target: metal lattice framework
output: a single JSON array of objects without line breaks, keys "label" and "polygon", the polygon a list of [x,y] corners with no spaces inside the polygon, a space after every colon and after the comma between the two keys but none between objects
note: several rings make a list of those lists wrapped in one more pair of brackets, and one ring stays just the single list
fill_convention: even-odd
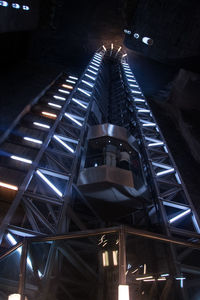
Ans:
[{"label": "metal lattice framework", "polygon": [[122,62],[122,66],[128,92],[134,107],[135,115],[135,123],[140,133],[140,139],[142,143],[146,158],[147,158],[150,172],[153,179],[156,200],[159,212],[160,212],[161,220],[165,227],[165,232],[169,235],[179,235],[187,238],[200,233],[200,222],[188,193],[168,147],[159,127],[153,115],[152,111],[139,86],[127,62],[123,58]]},{"label": "metal lattice framework", "polygon": [[[43,97],[39,98],[30,109],[29,113],[24,116],[17,128],[19,138],[14,138],[10,135],[4,142],[1,147],[2,153],[6,153],[5,170],[3,158],[1,161],[1,180],[0,185],[4,188],[15,190],[16,194],[1,225],[1,241],[6,237],[13,244],[13,239],[8,237],[15,235],[25,237],[47,234],[53,234],[67,231],[69,226],[66,215],[80,228],[85,228],[82,223],[73,211],[70,204],[72,194],[73,184],[76,177],[80,162],[80,158],[84,148],[89,116],[99,85],[102,61],[104,55],[104,51],[98,51],[94,56],[80,79],[72,76],[60,76]],[[16,220],[16,215],[20,216],[20,220]]]},{"label": "metal lattice framework", "polygon": [[[170,245],[170,255],[174,269],[172,275],[183,281],[184,269],[192,275],[193,271],[200,273],[200,269],[195,269],[189,265],[182,266],[181,262],[195,249],[196,242],[199,241],[200,222],[165,140],[149,106],[125,58],[126,54],[121,57],[119,53],[121,46],[116,52],[111,44],[111,53],[105,49],[97,51],[89,63],[80,79],[62,74],[42,93],[14,124],[10,131],[6,133],[1,144],[0,169],[0,187],[11,192],[3,195],[7,201],[8,210],[3,219],[0,229],[1,242],[3,246],[14,245],[19,241],[19,237],[35,237],[43,241],[53,235],[57,238],[57,234],[65,234],[70,231],[81,230],[80,235],[89,229],[99,232],[99,228],[105,226],[105,222],[100,219],[96,211],[78,189],[76,183],[79,172],[84,168],[87,155],[87,134],[89,126],[109,122],[127,128],[130,134],[134,136],[134,144],[137,140],[143,167],[142,173],[146,175],[145,182],[149,188],[149,200],[139,218],[135,218],[137,210],[130,210],[128,217],[131,215],[129,226],[137,227],[141,224],[147,227],[149,223],[145,221],[146,211],[153,225],[159,225],[159,231],[163,227],[163,231],[167,236],[156,236],[157,239],[167,241]],[[126,276],[128,269],[126,262],[126,234],[122,225],[119,236],[119,278],[119,282],[126,284],[128,280]],[[47,281],[45,287],[47,298],[52,268],[55,261],[55,246],[52,242],[45,265],[44,277]],[[25,277],[25,263],[27,255],[27,240],[23,245],[21,276]],[[140,233],[135,229],[128,228],[127,232],[133,230],[137,234],[145,237],[152,234],[145,232]],[[24,293],[23,279],[20,279],[20,293]],[[187,299],[184,293],[181,286],[182,299]],[[87,250],[88,245],[80,246]],[[95,247],[94,240],[89,239]],[[182,246],[189,247],[182,250]],[[182,240],[176,238],[181,236]]]}]

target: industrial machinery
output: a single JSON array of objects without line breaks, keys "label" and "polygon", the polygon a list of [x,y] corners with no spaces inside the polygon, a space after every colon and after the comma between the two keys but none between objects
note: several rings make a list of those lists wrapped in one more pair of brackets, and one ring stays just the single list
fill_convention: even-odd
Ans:
[{"label": "industrial machinery", "polygon": [[198,217],[160,129],[129,65],[126,54],[120,53],[121,49],[115,50],[112,43],[110,50],[102,46],[94,55],[80,78],[62,73],[25,109],[1,139],[0,152],[0,187],[1,215],[0,238],[2,254],[0,258],[0,300],[6,300],[12,294],[16,294],[9,299],[44,299],[52,300],[73,299],[123,300],[146,299],[198,299],[200,274],[199,245],[200,224]]}]

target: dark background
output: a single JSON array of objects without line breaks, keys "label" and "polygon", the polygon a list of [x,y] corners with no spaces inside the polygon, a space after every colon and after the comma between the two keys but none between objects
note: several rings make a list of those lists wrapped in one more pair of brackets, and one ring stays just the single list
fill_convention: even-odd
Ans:
[{"label": "dark background", "polygon": [[[200,181],[199,175],[200,167],[200,146],[199,142],[200,128],[199,114],[200,110],[199,90],[200,84],[200,37],[200,5],[198,1],[178,0],[105,0],[99,1],[95,0],[81,1],[51,0],[27,0],[17,2],[31,7],[29,12],[19,11],[10,8],[0,7],[0,85],[1,89],[0,98],[1,107],[0,114],[0,134],[4,132],[27,104],[31,102],[33,98],[63,70],[74,75],[80,75],[95,50],[103,44],[109,48],[112,41],[117,49],[121,44],[127,52],[130,65],[144,93],[147,97],[167,141],[197,209],[200,207],[199,203]],[[151,37],[154,42],[152,46],[148,46],[141,42],[143,36]],[[131,31],[131,35],[125,35],[123,31],[126,27]],[[141,36],[138,40],[132,36],[136,32]]]}]

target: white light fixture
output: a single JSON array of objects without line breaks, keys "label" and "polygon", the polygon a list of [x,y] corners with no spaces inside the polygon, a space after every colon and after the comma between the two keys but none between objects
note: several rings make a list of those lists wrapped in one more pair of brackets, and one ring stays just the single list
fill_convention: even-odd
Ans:
[{"label": "white light fixture", "polygon": [[11,155],[10,158],[14,160],[15,160],[29,164],[32,164],[32,161],[31,160],[20,157],[19,156]]},{"label": "white light fixture", "polygon": [[162,142],[154,142],[156,143],[152,143],[148,144],[148,147],[161,146],[165,144]]},{"label": "white light fixture", "polygon": [[42,142],[43,141],[39,140],[32,138],[28,137],[24,137],[24,141],[25,140],[33,143],[42,144]]},{"label": "white light fixture", "polygon": [[124,29],[124,33],[128,34],[129,36],[131,33],[131,31],[127,29]]},{"label": "white light fixture", "polygon": [[67,113],[65,113],[65,116],[77,124],[77,125],[82,126],[82,124],[78,121],[71,115]]},{"label": "white light fixture", "polygon": [[161,274],[160,277],[168,277],[170,275],[167,273],[163,274]]},{"label": "white light fixture", "polygon": [[0,6],[7,7],[8,6],[8,2],[6,1],[0,1]]},{"label": "white light fixture", "polygon": [[104,251],[102,254],[102,258],[103,264],[104,267],[108,267],[109,265],[109,256],[108,251]]},{"label": "white light fixture", "polygon": [[96,57],[95,57],[91,60],[99,64],[101,64],[102,58]]},{"label": "white light fixture", "polygon": [[94,82],[96,79],[96,78],[87,74],[85,74],[85,76],[93,80]]},{"label": "white light fixture", "polygon": [[48,102],[48,105],[59,109],[63,106],[59,105],[58,105],[54,103],[50,102]]},{"label": "white light fixture", "polygon": [[56,140],[63,146],[72,153],[74,153],[74,150],[64,142],[56,135],[53,136],[55,140]]},{"label": "white light fixture", "polygon": [[134,101],[137,102],[145,102],[145,100],[140,98],[134,98]]},{"label": "white light fixture", "polygon": [[[175,169],[174,171],[174,168],[172,168],[170,169],[156,173],[156,177],[157,175],[158,177],[164,175],[174,173]],[[143,125],[144,127],[144,124]]]},{"label": "white light fixture", "polygon": [[88,96],[89,97],[92,95],[87,91],[83,89],[79,88],[78,87],[78,91],[79,91],[84,94]]},{"label": "white light fixture", "polygon": [[119,285],[118,288],[118,300],[130,300],[129,293],[129,286],[127,285]]},{"label": "white light fixture", "polygon": [[7,183],[3,182],[0,181],[0,187],[1,187],[13,190],[17,191],[18,189],[18,187]]},{"label": "white light fixture", "polygon": [[43,111],[42,114],[43,115],[47,117],[51,117],[49,118],[53,117],[51,118],[57,118],[57,115],[55,114]]},{"label": "white light fixture", "polygon": [[137,94],[141,94],[141,92],[140,91],[132,90],[131,91],[132,93]]},{"label": "white light fixture", "polygon": [[102,47],[104,50],[105,51],[106,51],[106,47],[103,45]]},{"label": "white light fixture", "polygon": [[133,37],[134,35],[134,38],[138,39],[139,38],[139,34],[138,33],[134,33]]},{"label": "white light fixture", "polygon": [[[21,295],[19,294],[12,294],[8,296],[8,300],[20,300],[21,299]],[[29,300],[28,299],[25,295],[25,300]]]},{"label": "white light fixture", "polygon": [[[60,89],[57,90],[60,92],[66,94],[70,94],[70,92],[66,90]],[[66,100],[64,97],[62,100]],[[61,98],[63,97],[59,97]],[[57,97],[57,99],[58,99],[58,98]],[[62,99],[60,99],[60,100],[61,100]]]},{"label": "white light fixture", "polygon": [[138,113],[150,113],[150,110],[146,109],[138,109]]},{"label": "white light fixture", "polygon": [[169,222],[170,224],[185,216],[189,214],[191,211],[191,209],[188,209],[186,210],[180,214],[176,216],[169,220]]},{"label": "white light fixture", "polygon": [[72,90],[73,88],[74,87],[70,85],[62,84],[62,87]]},{"label": "white light fixture", "polygon": [[76,84],[76,82],[68,79],[67,78],[66,82],[74,84]]},{"label": "white light fixture", "polygon": [[96,63],[92,61],[91,64],[97,67],[99,67],[100,63]]},{"label": "white light fixture", "polygon": [[[64,101],[66,100],[66,98],[55,95],[53,97],[56,99]],[[63,89],[62,91],[64,91]],[[68,93],[69,93],[69,92],[68,91]]]},{"label": "white light fixture", "polygon": [[44,182],[46,182],[49,186],[49,188],[50,186],[52,190],[53,189],[56,194],[61,197],[64,195],[49,181],[38,169],[36,172]]},{"label": "white light fixture", "polygon": [[113,50],[113,43],[111,43],[111,50]]},{"label": "white light fixture", "polygon": [[23,4],[22,9],[27,11],[31,9],[29,8],[31,7],[24,5]]},{"label": "white light fixture", "polygon": [[127,78],[128,81],[131,82],[136,82],[136,80]]},{"label": "white light fixture", "polygon": [[113,265],[116,266],[118,265],[118,250],[114,250],[112,251],[113,261]]},{"label": "white light fixture", "polygon": [[87,71],[95,75],[97,75],[97,72],[93,71],[94,70],[87,69]]},{"label": "white light fixture", "polygon": [[90,65],[90,68],[95,69],[93,70],[98,71],[98,68],[97,68],[92,65]]},{"label": "white light fixture", "polygon": [[146,279],[142,281],[146,282],[154,282],[156,280],[154,279]]},{"label": "white light fixture", "polygon": [[141,280],[152,279],[154,277],[152,276],[144,276],[146,277],[142,276],[144,277],[137,277],[136,279],[137,281]]},{"label": "white light fixture", "polygon": [[69,76],[70,79],[78,80],[78,78],[73,76]]},{"label": "white light fixture", "polygon": [[153,39],[152,39],[148,37],[143,37],[142,40],[142,42],[150,46],[153,45]]},{"label": "white light fixture", "polygon": [[82,82],[89,86],[93,88],[94,85],[84,80],[82,80]]},{"label": "white light fixture", "polygon": [[37,122],[33,122],[34,125],[40,127],[48,129],[50,128],[50,126],[42,123]]},{"label": "white light fixture", "polygon": [[72,97],[72,101],[78,104],[85,109],[87,108],[87,106],[80,102],[80,100],[73,98]]},{"label": "white light fixture", "polygon": [[128,54],[123,54],[122,57],[126,57],[127,55]]},{"label": "white light fixture", "polygon": [[16,9],[20,9],[20,5],[17,3],[12,3],[12,7]]}]

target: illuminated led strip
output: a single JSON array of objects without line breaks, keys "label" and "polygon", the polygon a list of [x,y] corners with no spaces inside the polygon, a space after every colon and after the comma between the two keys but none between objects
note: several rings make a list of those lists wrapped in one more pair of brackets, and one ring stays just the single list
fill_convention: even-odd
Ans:
[{"label": "illuminated led strip", "polygon": [[[70,94],[70,92],[66,90],[60,89],[57,90],[60,92],[66,94]],[[63,97],[59,97],[61,98]],[[61,100],[62,99],[60,99],[60,100]],[[66,99],[65,98],[65,100],[66,100]]]},{"label": "illuminated led strip", "polygon": [[97,66],[95,67],[99,67],[100,63],[98,63],[98,64],[92,61],[91,64]]},{"label": "illuminated led strip", "polygon": [[139,88],[139,86],[135,84],[129,84],[130,87],[135,87]]},{"label": "illuminated led strip", "polygon": [[10,158],[14,160],[15,160],[29,164],[32,164],[32,161],[31,160],[20,157],[19,156],[11,155]]},{"label": "illuminated led strip", "polygon": [[78,78],[73,76],[69,76],[70,79],[78,80]]},{"label": "illuminated led strip", "polygon": [[53,107],[61,109],[59,108],[63,107],[60,105],[54,104],[56,103],[48,102],[48,105]]},{"label": "illuminated led strip", "polygon": [[34,125],[44,128],[49,129],[50,127],[51,126],[41,123],[37,122],[33,122]]},{"label": "illuminated led strip", "polygon": [[91,76],[87,74],[85,74],[85,76],[93,80],[94,82],[96,79],[96,78]]},{"label": "illuminated led strip", "polygon": [[56,193],[57,194],[61,197],[64,195],[49,181],[38,169],[36,172],[43,180],[45,182],[50,186],[48,187],[51,187]]},{"label": "illuminated led strip", "polygon": [[150,113],[151,111],[147,109],[138,109],[138,113]]},{"label": "illuminated led strip", "polygon": [[93,58],[95,59],[91,60],[99,64],[101,63],[102,59]]},{"label": "illuminated led strip", "polygon": [[134,98],[134,101],[137,102],[147,102],[143,99],[137,98]]},{"label": "illuminated led strip", "polygon": [[0,187],[2,187],[13,190],[17,191],[18,189],[18,187],[7,183],[3,182],[0,181]]},{"label": "illuminated led strip", "polygon": [[90,97],[92,95],[87,91],[83,89],[79,88],[78,88],[79,91],[86,95]]},{"label": "illuminated led strip", "polygon": [[142,94],[142,92],[134,90],[131,90],[132,93],[137,94]]},{"label": "illuminated led strip", "polygon": [[91,65],[89,66],[92,70],[93,68],[95,71],[99,71],[97,70],[99,69]]},{"label": "illuminated led strip", "polygon": [[146,276],[144,277],[137,277],[136,280],[139,281],[140,280],[153,279],[153,276]]},{"label": "illuminated led strip", "polygon": [[94,70],[87,69],[87,71],[95,75],[97,75],[97,72],[93,71]]},{"label": "illuminated led strip", "polygon": [[[126,74],[126,77],[129,78],[134,78],[134,76],[132,75]],[[129,79],[128,78],[128,80],[129,80]]]},{"label": "illuminated led strip", "polygon": [[68,79],[67,78],[66,82],[74,84],[76,84],[76,82]]},{"label": "illuminated led strip", "polygon": [[169,222],[170,224],[174,222],[187,215],[191,212],[191,209],[188,209],[178,215],[170,219]]},{"label": "illuminated led strip", "polygon": [[89,86],[93,88],[94,86],[94,85],[84,80],[82,80],[82,82]]},{"label": "illuminated led strip", "polygon": [[43,115],[49,117],[57,118],[57,116],[58,115],[47,112],[43,111],[42,114]]},{"label": "illuminated led strip", "polygon": [[62,87],[69,89],[71,89],[72,91],[73,88],[74,87],[69,85],[63,84],[62,83]]},{"label": "illuminated led strip", "polygon": [[72,97],[72,101],[78,104],[82,107],[86,109],[87,109],[87,106],[85,105],[77,99],[73,98]]},{"label": "illuminated led strip", "polygon": [[56,99],[64,101],[66,100],[66,98],[55,95],[53,97]]},{"label": "illuminated led strip", "polygon": [[156,176],[160,176],[172,173],[174,173],[175,169],[173,168],[171,168],[171,169],[163,171],[156,173]]},{"label": "illuminated led strip", "polygon": [[55,135],[52,137],[56,140],[63,146],[72,153],[74,153],[74,150],[64,142],[61,140],[63,139],[61,139],[56,135]]},{"label": "illuminated led strip", "polygon": [[136,82],[136,80],[132,79],[128,79],[130,78],[126,79],[130,82]]},{"label": "illuminated led strip", "polygon": [[32,138],[28,137],[24,137],[23,139],[30,142],[40,144],[42,144],[42,142],[43,141],[39,140]]},{"label": "illuminated led strip", "polygon": [[70,119],[78,125],[81,126],[83,125],[78,121],[71,115],[67,113],[65,113],[65,116]]}]

